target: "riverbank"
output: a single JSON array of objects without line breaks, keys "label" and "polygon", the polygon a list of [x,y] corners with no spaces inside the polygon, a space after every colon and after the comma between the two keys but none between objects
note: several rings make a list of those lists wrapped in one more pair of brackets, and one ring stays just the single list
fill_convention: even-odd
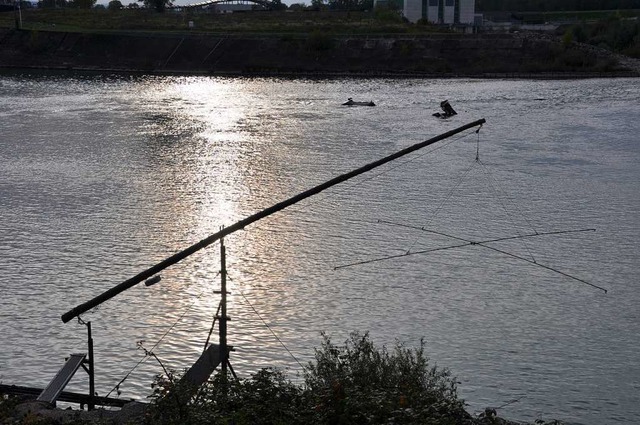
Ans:
[{"label": "riverbank", "polygon": [[[0,424],[35,423],[57,425],[142,425],[151,423],[147,417],[148,403],[131,402],[119,410],[98,409],[91,411],[53,408],[42,402],[31,401],[18,405],[12,412],[8,414],[4,421],[0,420]],[[476,418],[469,418],[463,425],[524,425],[519,422],[515,422],[492,415],[493,411],[487,416]],[[546,422],[547,425],[553,425],[555,422]]]},{"label": "riverbank", "polygon": [[532,33],[520,34],[475,34],[361,35],[336,36],[319,33],[267,35],[240,34],[119,32],[115,33],[91,33],[5,29],[0,31],[0,69],[35,69],[172,74],[208,74],[219,75],[404,77],[433,78],[476,77],[499,78],[561,78],[640,77],[640,60],[619,56],[606,50],[575,43],[565,44],[557,37]]}]

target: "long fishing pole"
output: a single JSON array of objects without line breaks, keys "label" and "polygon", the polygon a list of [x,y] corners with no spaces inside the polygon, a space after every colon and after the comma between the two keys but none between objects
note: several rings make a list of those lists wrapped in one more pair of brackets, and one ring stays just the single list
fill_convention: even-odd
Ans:
[{"label": "long fishing pole", "polygon": [[465,243],[426,250],[416,251],[359,261],[334,267],[334,270],[360,265],[389,260],[408,256],[424,254],[440,251],[471,246],[480,246],[529,263],[534,265],[559,274],[607,293],[607,289],[551,267],[523,257],[485,244],[495,242],[524,238],[551,235],[592,231],[596,229],[584,229],[544,232],[538,232],[529,234],[497,238],[479,241],[474,241],[467,239],[428,229],[424,227],[402,224],[379,220],[379,223],[409,228],[423,231],[455,239]]},{"label": "long fishing pole", "polygon": [[60,317],[65,324],[75,317],[93,308],[141,282],[152,277],[161,271],[202,249],[210,245],[216,241],[249,225],[329,188],[413,152],[466,130],[484,124],[486,120],[480,119],[408,147],[388,156],[341,175],[252,215],[229,226],[191,246],[171,256],[131,278],[117,285],[88,301],[73,308]]}]

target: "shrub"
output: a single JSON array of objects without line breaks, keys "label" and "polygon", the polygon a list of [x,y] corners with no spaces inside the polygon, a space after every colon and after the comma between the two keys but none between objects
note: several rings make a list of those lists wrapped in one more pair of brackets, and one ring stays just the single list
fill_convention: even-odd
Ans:
[{"label": "shrub", "polygon": [[164,425],[231,424],[241,425],[284,424],[300,424],[309,423],[304,418],[305,406],[301,404],[303,400],[302,389],[289,382],[282,371],[271,369],[263,369],[249,379],[240,381],[231,380],[219,373],[198,391],[176,380],[174,372],[168,372],[169,376],[159,375],[154,383],[153,404],[147,415],[147,423]]},{"label": "shrub", "polygon": [[107,9],[111,11],[117,11],[123,9],[124,7],[120,0],[111,0],[108,4]]},{"label": "shrub", "polygon": [[376,20],[380,23],[395,23],[395,24],[403,22],[402,15],[400,11],[388,8],[380,7],[376,7],[374,11],[374,16]]},{"label": "shrub", "polygon": [[447,370],[429,366],[428,360],[424,355],[424,342],[415,350],[409,349],[398,343],[390,353],[386,348],[376,349],[367,334],[353,333],[343,346],[336,346],[325,334],[321,348],[315,352],[315,363],[310,363],[305,372],[306,391],[314,406],[314,423],[323,424],[396,423],[453,424],[469,418],[464,409],[464,402],[457,396],[456,382]]},{"label": "shrub", "polygon": [[[315,351],[315,360],[304,367],[304,385],[293,385],[282,371],[265,368],[246,380],[236,380],[219,373],[199,389],[180,382],[178,374],[163,367],[164,374],[157,377],[153,384],[152,402],[144,417],[130,417],[126,423],[139,424],[142,419],[149,425],[197,425],[208,424],[239,425],[303,425],[378,424],[463,425],[516,424],[497,417],[496,410],[488,408],[475,419],[464,410],[464,402],[458,397],[456,383],[448,370],[430,366],[424,352],[424,341],[413,350],[397,342],[392,350],[375,347],[367,334],[352,333],[343,345],[336,345],[324,333],[321,347]],[[17,419],[15,408],[20,401],[18,397],[6,398],[0,394],[0,423],[94,425],[112,423],[109,419],[84,418],[71,411],[69,416],[56,419],[35,414]],[[546,421],[537,419],[535,425],[562,425],[559,421]],[[146,354],[162,362],[153,354],[145,350]]]},{"label": "shrub", "polygon": [[430,366],[424,354],[424,342],[416,349],[409,349],[398,343],[390,352],[384,347],[377,349],[367,334],[353,333],[343,345],[337,346],[324,334],[321,347],[315,351],[315,361],[308,364],[304,371],[305,385],[299,386],[290,383],[282,371],[264,368],[249,379],[237,381],[218,374],[197,393],[178,384],[174,372],[168,372],[168,376],[158,376],[154,384],[154,403],[149,411],[148,422],[155,424],[267,424],[357,424],[380,423],[448,425],[470,423],[471,418],[464,409],[464,401],[458,398],[456,382],[447,370]]}]

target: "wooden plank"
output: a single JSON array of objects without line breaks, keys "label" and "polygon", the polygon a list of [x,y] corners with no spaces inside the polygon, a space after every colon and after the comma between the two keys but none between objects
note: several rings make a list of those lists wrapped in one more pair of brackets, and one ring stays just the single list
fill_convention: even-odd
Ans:
[{"label": "wooden plank", "polygon": [[181,382],[187,382],[197,388],[207,381],[217,366],[221,363],[220,346],[216,344],[211,344],[203,353],[200,357],[181,379]]},{"label": "wooden plank", "polygon": [[[4,394],[20,396],[27,396],[28,398],[35,399],[44,389],[32,387],[14,385],[0,384],[0,394]],[[87,394],[81,394],[73,392],[62,391],[58,397],[57,401],[81,404],[82,405],[88,405],[90,396]],[[135,400],[133,399],[122,399],[110,398],[98,396],[93,397],[94,404],[101,406],[106,406],[121,407]]]},{"label": "wooden plank", "polygon": [[63,366],[42,392],[37,398],[38,401],[42,401],[50,403],[55,403],[55,401],[74,375],[86,357],[86,353],[76,353],[70,355],[70,356]]}]

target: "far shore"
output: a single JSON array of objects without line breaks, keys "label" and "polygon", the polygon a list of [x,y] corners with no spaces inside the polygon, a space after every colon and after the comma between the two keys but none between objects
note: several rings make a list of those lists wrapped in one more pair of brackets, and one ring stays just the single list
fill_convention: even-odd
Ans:
[{"label": "far shore", "polygon": [[346,36],[258,37],[254,35],[227,37],[211,34],[195,34],[190,36],[170,37],[162,34],[94,33],[0,29],[0,69],[167,75],[195,75],[300,78],[413,78],[436,79],[465,78],[494,79],[568,79],[632,77],[640,77],[640,60],[618,55],[603,49],[577,43],[567,44],[549,34],[455,34],[412,37],[405,35],[376,36],[371,38]]}]

